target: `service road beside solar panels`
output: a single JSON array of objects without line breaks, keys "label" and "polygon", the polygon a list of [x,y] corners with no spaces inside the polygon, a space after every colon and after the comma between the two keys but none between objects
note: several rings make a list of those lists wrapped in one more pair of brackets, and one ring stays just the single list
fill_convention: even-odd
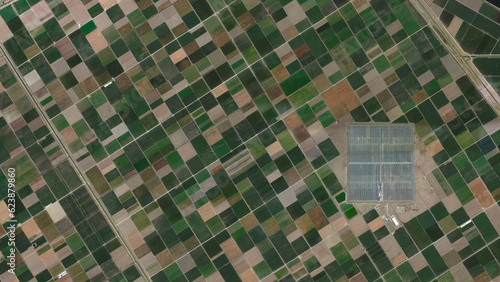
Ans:
[{"label": "service road beside solar panels", "polygon": [[413,132],[414,128],[413,124],[372,124],[354,124],[348,125],[347,133],[348,151],[348,201],[353,202],[406,202],[413,201]]}]

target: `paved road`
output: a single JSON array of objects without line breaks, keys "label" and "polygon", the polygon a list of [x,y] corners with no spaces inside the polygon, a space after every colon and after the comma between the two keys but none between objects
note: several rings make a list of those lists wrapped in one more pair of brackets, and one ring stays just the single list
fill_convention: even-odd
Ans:
[{"label": "paved road", "polygon": [[500,58],[500,55],[475,55],[464,52],[454,37],[442,23],[427,4],[424,0],[410,0],[410,1],[420,13],[432,29],[437,33],[452,56],[453,56],[464,71],[468,75],[479,90],[484,98],[492,107],[500,117],[500,96],[486,80],[484,77],[474,65],[471,58],[480,57]]},{"label": "paved road", "polygon": [[137,257],[126,241],[109,213],[99,199],[94,190],[86,178],[84,173],[82,173],[66,147],[64,142],[60,138],[58,131],[54,130],[49,118],[46,116],[46,112],[44,111],[33,97],[33,95],[23,79],[23,76],[19,74],[18,70],[10,59],[2,44],[0,44],[0,57],[4,58],[13,72],[19,82],[26,92],[28,97],[31,101],[38,113],[42,118],[50,133],[54,136],[57,143],[63,150],[67,158],[89,191],[92,198],[97,205],[99,209],[105,216],[106,220],[113,230],[121,244],[129,254],[141,275],[144,281],[152,281],[144,268],[140,263]]}]

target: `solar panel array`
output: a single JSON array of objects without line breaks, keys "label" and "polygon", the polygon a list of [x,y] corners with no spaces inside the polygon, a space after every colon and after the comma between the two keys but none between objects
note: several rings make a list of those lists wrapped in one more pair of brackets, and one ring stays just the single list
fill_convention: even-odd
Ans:
[{"label": "solar panel array", "polygon": [[348,197],[349,201],[358,202],[401,202],[413,200],[413,125],[386,124],[382,125],[358,125],[348,125]]}]

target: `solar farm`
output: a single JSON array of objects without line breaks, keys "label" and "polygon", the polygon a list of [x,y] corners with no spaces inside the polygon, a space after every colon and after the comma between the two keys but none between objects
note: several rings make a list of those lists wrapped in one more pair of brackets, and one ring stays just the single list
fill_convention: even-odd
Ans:
[{"label": "solar farm", "polygon": [[348,199],[352,202],[398,202],[413,201],[413,125],[373,125],[349,125],[348,128]]}]

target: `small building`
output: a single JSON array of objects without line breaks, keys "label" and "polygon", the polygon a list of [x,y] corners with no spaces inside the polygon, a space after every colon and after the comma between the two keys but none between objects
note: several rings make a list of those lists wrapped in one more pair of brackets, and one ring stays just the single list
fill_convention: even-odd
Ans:
[{"label": "small building", "polygon": [[348,151],[348,201],[353,202],[406,202],[413,201],[413,132],[414,128],[413,124],[374,124],[356,124],[348,125],[347,133]]}]

